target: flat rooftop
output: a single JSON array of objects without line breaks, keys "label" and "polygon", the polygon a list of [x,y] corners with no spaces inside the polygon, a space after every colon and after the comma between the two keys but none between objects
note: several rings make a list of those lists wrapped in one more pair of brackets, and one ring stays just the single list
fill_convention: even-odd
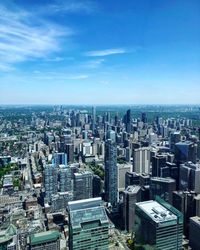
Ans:
[{"label": "flat rooftop", "polygon": [[161,181],[160,182],[170,183],[174,183],[175,181],[175,180],[169,177],[164,178],[160,177],[151,177],[151,180],[154,181],[159,181],[157,182]]},{"label": "flat rooftop", "polygon": [[125,190],[125,192],[133,193],[137,193],[141,188],[140,186],[136,185],[131,185],[133,186],[128,186]]},{"label": "flat rooftop", "polygon": [[81,224],[87,222],[97,221],[98,220],[102,222],[100,223],[108,223],[108,219],[106,213],[105,208],[103,207],[101,198],[90,198],[92,199],[87,199],[76,201],[69,202],[68,204],[70,215],[70,220],[73,228],[80,228],[82,227]]},{"label": "flat rooftop", "polygon": [[137,206],[147,215],[155,222],[158,223],[162,223],[164,222],[177,220],[177,216],[163,206],[159,203],[156,201],[151,200],[149,201],[148,201],[136,203],[136,207]]},{"label": "flat rooftop", "polygon": [[59,231],[45,231],[43,232],[34,234],[29,237],[29,241],[31,245],[35,245],[40,244],[51,241],[55,241],[59,239],[60,238],[60,234]]},{"label": "flat rooftop", "polygon": [[200,227],[200,217],[196,216],[192,217],[189,219]]}]

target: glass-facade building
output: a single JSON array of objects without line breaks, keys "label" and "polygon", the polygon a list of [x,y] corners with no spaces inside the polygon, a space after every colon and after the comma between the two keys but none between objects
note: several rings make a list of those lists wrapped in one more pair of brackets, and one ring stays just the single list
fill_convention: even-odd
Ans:
[{"label": "glass-facade building", "polygon": [[92,198],[89,199],[74,201],[68,203],[69,219],[69,250],[90,250],[88,249],[95,250],[108,250],[108,238],[109,222],[106,213],[105,208],[103,207],[101,198]]},{"label": "glass-facade building", "polygon": [[135,214],[136,214],[135,221],[135,238],[136,246],[141,246],[147,250],[178,250],[182,249],[183,222],[183,217],[182,213],[181,213],[168,203],[156,196],[156,201],[152,200],[138,203],[136,203]]},{"label": "glass-facade building", "polygon": [[113,209],[115,209],[117,208],[118,198],[118,178],[117,159],[117,148],[115,142],[114,142],[110,139],[109,138],[106,142],[105,147],[105,195],[106,201],[110,203]]}]

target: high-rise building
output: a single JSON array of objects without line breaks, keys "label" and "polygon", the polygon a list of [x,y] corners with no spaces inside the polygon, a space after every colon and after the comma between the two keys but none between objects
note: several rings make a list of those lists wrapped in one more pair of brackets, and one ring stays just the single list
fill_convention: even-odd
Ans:
[{"label": "high-rise building", "polygon": [[81,250],[95,249],[108,250],[108,238],[109,222],[106,213],[105,208],[103,207],[101,198],[94,198],[90,199],[68,202],[69,217],[69,250],[78,250],[83,249]]},{"label": "high-rise building", "polygon": [[129,110],[131,109],[127,110],[125,117],[126,132],[129,133],[131,132],[131,110]]},{"label": "high-rise building", "polygon": [[143,123],[147,123],[147,114],[146,113],[142,113],[141,118],[141,120]]},{"label": "high-rise building", "polygon": [[125,177],[125,188],[127,188],[129,186],[135,185],[139,185],[140,181],[140,175],[134,172],[126,172]]},{"label": "high-rise building", "polygon": [[136,203],[141,201],[141,187],[139,186],[128,186],[124,192],[123,193],[123,218],[125,230],[126,230],[129,232],[133,232],[135,220],[135,205]]},{"label": "high-rise building", "polygon": [[87,199],[92,197],[92,192],[93,194],[92,187],[93,185],[92,180],[93,176],[91,172],[87,171],[83,171],[85,172],[74,173],[74,199],[76,200]]},{"label": "high-rise building", "polygon": [[53,159],[53,163],[58,167],[60,165],[66,165],[67,167],[67,154],[63,153],[55,153]]},{"label": "high-rise building", "polygon": [[44,231],[46,232],[42,232],[30,235],[27,240],[27,250],[42,250],[46,249],[51,250],[60,250],[60,233],[57,231]]},{"label": "high-rise building", "polygon": [[189,219],[190,217],[198,215],[198,209],[199,203],[194,191],[189,192],[187,191],[174,191],[173,194],[173,206],[181,212],[183,213],[184,217],[184,236],[185,234],[188,238],[189,230]]},{"label": "high-rise building", "polygon": [[115,143],[110,139],[109,138],[106,142],[105,147],[105,197],[106,201],[110,203],[113,208],[113,209],[117,207],[118,197],[118,179],[117,160],[117,148]]},{"label": "high-rise building", "polygon": [[176,189],[176,182],[174,179],[170,178],[152,177],[150,180],[150,195],[151,199],[155,199],[156,196],[160,196],[162,199],[171,204],[172,204],[173,198],[173,191],[177,190]]},{"label": "high-rise building", "polygon": [[175,131],[171,133],[170,136],[170,150],[173,152],[175,152],[175,144],[181,141],[181,132],[179,131]]},{"label": "high-rise building", "polygon": [[193,250],[199,250],[200,248],[200,242],[199,238],[200,234],[200,217],[194,216],[196,217],[192,217],[190,218],[189,235],[189,244],[192,249]]},{"label": "high-rise building", "polygon": [[125,164],[117,164],[118,174],[118,189],[119,191],[123,191],[125,188],[125,177],[126,173],[131,171],[132,167],[132,164],[127,163]]},{"label": "high-rise building", "polygon": [[191,162],[186,162],[188,163],[182,164],[180,166],[179,183],[179,188],[184,191],[189,190],[195,191],[195,193],[200,194],[200,164],[194,164]]},{"label": "high-rise building", "polygon": [[93,175],[93,197],[100,197],[102,190],[102,182],[100,177],[96,175]]},{"label": "high-rise building", "polygon": [[169,204],[159,199],[155,201],[151,200],[143,202],[136,203],[135,214],[136,215],[135,220],[135,238],[136,246],[141,246],[145,249],[158,249],[167,250],[169,249],[178,250],[182,249],[182,238],[183,232],[182,234],[183,217],[181,213]]},{"label": "high-rise building", "polygon": [[166,155],[157,155],[152,157],[152,176],[155,177],[168,177],[170,176],[169,169],[166,165],[167,158]]},{"label": "high-rise building", "polygon": [[92,107],[92,129],[93,135],[95,132],[96,118],[96,111],[95,107]]},{"label": "high-rise building", "polygon": [[183,141],[175,144],[175,156],[177,161],[183,163],[187,162],[188,161],[192,161],[190,162],[196,163],[197,161],[197,144],[191,141]]},{"label": "high-rise building", "polygon": [[107,139],[109,139],[113,141],[111,142],[116,142],[116,134],[114,130],[108,130],[107,133]]},{"label": "high-rise building", "polygon": [[56,194],[58,190],[58,170],[55,164],[46,164],[44,167],[44,182],[45,192],[45,196],[49,202],[51,200],[51,196]]},{"label": "high-rise building", "polygon": [[144,173],[149,174],[150,170],[150,148],[146,147],[141,147],[143,148],[134,149],[133,156],[133,171],[137,173]]},{"label": "high-rise building", "polygon": [[66,167],[66,165],[59,165],[59,170],[60,184],[60,188],[59,186],[60,192],[63,192],[72,191],[72,186],[71,173],[71,169],[70,167]]}]

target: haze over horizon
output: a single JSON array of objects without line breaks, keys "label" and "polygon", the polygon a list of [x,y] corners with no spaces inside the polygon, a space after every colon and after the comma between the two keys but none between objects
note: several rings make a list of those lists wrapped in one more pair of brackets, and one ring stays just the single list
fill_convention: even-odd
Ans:
[{"label": "haze over horizon", "polygon": [[102,1],[98,0],[92,1],[54,0],[32,1],[12,0],[0,2],[0,105],[5,104],[86,104],[90,105],[113,104],[137,105],[148,104],[196,104],[200,103],[200,9],[200,2],[196,0],[190,1],[185,0],[153,1],[144,0],[138,1]]}]

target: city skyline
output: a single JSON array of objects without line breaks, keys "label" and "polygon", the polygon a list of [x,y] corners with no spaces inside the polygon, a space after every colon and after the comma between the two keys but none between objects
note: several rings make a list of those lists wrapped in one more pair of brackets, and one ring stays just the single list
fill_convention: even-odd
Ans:
[{"label": "city skyline", "polygon": [[146,0],[140,1],[106,2],[100,1],[75,1],[71,0],[37,1],[32,0],[26,3],[18,0],[9,2],[3,1],[0,5],[0,95],[0,105],[5,104],[84,104],[92,105],[111,104],[187,104],[199,104],[200,78],[199,70],[200,66],[200,34],[199,30],[200,17],[199,13],[200,5],[199,1],[174,1],[170,0],[166,2],[156,1],[150,2]]}]

